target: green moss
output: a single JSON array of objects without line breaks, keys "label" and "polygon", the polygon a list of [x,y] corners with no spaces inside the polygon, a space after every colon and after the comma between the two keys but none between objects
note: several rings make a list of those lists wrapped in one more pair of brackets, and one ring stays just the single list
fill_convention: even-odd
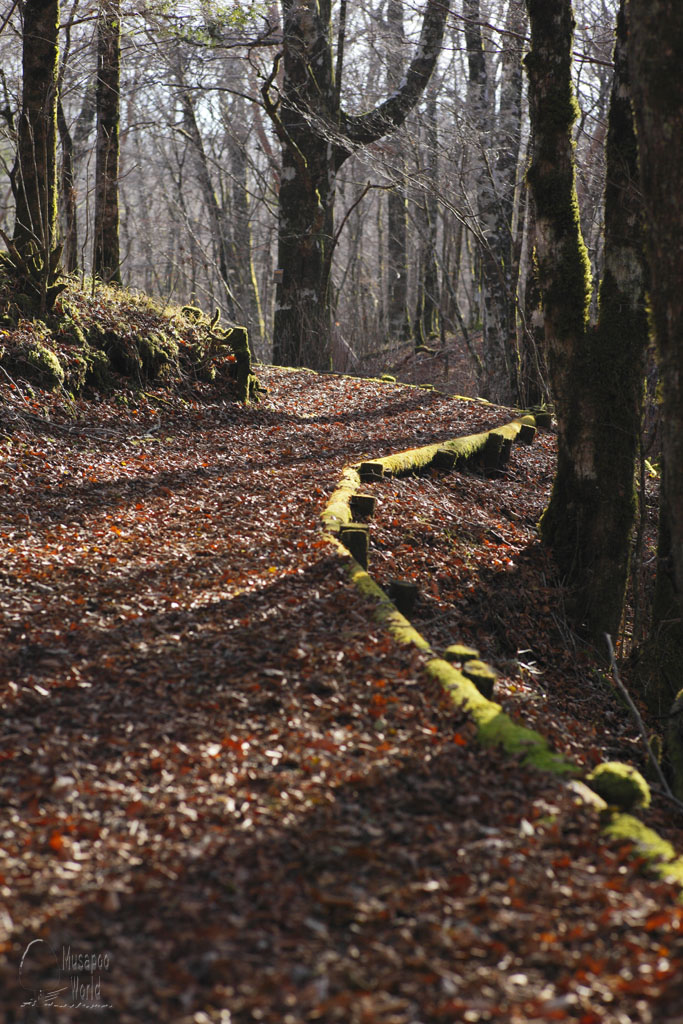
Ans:
[{"label": "green moss", "polygon": [[83,346],[86,342],[86,335],[80,324],[70,316],[64,316],[53,321],[50,325],[53,335],[58,342],[76,346]]},{"label": "green moss", "polygon": [[606,762],[597,766],[586,778],[586,783],[610,805],[616,806],[626,811],[636,808],[649,806],[651,798],[648,784],[640,773],[632,766],[618,762]]},{"label": "green moss", "polygon": [[65,385],[72,394],[76,394],[80,393],[85,385],[88,371],[88,365],[86,359],[81,355],[76,355],[70,361],[65,378]]},{"label": "green moss", "polygon": [[352,583],[362,595],[375,603],[374,618],[389,630],[399,645],[414,645],[421,650],[430,651],[430,646],[422,636],[396,608],[394,604],[369,574],[350,557],[346,548],[336,538],[327,537],[343,558]]},{"label": "green moss", "polygon": [[446,648],[443,655],[444,659],[450,663],[457,662],[465,662],[478,659],[481,653],[478,650],[462,644],[452,644]]},{"label": "green moss", "polygon": [[345,469],[340,483],[329,499],[321,516],[325,529],[330,532],[337,532],[339,527],[352,521],[352,514],[350,506],[350,500],[360,486],[360,477],[356,469],[350,467]]},{"label": "green moss", "polygon": [[34,342],[26,351],[26,361],[33,372],[31,376],[45,386],[53,388],[61,386],[64,382],[65,378],[64,370],[57,356],[51,349],[47,348],[38,342]]},{"label": "green moss", "polygon": [[189,320],[195,323],[199,322],[204,316],[203,311],[198,307],[190,305],[184,305],[181,310],[182,314]]},{"label": "green moss", "polygon": [[235,360],[236,378],[238,399],[248,405],[251,399],[258,401],[263,389],[258,379],[252,372],[252,360],[247,328],[243,326],[236,325],[221,333],[232,350]]},{"label": "green moss", "polygon": [[[485,432],[408,450],[364,464],[376,466],[388,475],[402,475],[420,471],[431,466],[440,450],[452,451],[457,457],[458,464],[465,463],[482,453],[488,441],[490,433],[494,433],[504,438],[516,439],[523,421],[517,419],[498,428],[495,432]],[[526,417],[532,422],[532,417]]]},{"label": "green moss", "polygon": [[466,662],[462,670],[464,676],[474,683],[481,694],[490,700],[493,693],[495,683],[498,677],[498,673],[488,664],[478,659],[471,659]]},{"label": "green moss", "polygon": [[103,348],[114,371],[128,377],[141,378],[143,365],[139,351],[134,339],[128,334],[126,325],[122,323],[119,330],[112,328],[104,332],[103,341]]},{"label": "green moss", "polygon": [[604,833],[610,838],[635,844],[635,852],[650,862],[650,869],[661,878],[683,887],[683,857],[677,857],[674,847],[666,840],[633,816],[623,813],[611,814],[603,828]]},{"label": "green moss", "polygon": [[112,370],[110,362],[105,352],[87,346],[84,350],[84,356],[87,366],[86,379],[85,383],[97,387],[108,387],[111,383],[111,374]]},{"label": "green moss", "polygon": [[46,261],[38,245],[32,241],[28,241],[18,247],[9,241],[10,252],[0,252],[0,272],[12,282],[12,303],[19,311],[20,316],[36,317],[47,315],[52,311],[59,296],[68,285],[64,279],[60,263],[61,247],[51,250]]},{"label": "green moss", "polygon": [[152,380],[167,373],[170,368],[177,365],[179,351],[177,343],[159,330],[139,338],[138,347],[143,370],[146,378]]},{"label": "green moss", "polygon": [[523,758],[524,762],[541,770],[562,776],[578,774],[578,768],[564,756],[553,752],[550,748],[546,739],[539,733],[516,723],[502,711],[501,706],[484,697],[473,683],[451,665],[441,659],[436,658],[429,661],[426,667],[427,673],[438,681],[456,704],[469,712],[477,725],[480,742],[487,746],[499,746],[509,753]]}]

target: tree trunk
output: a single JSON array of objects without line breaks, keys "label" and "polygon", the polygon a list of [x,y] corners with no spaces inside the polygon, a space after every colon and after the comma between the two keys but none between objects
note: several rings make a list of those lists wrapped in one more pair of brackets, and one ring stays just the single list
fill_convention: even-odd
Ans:
[{"label": "tree trunk", "polygon": [[542,404],[549,399],[548,376],[544,338],[544,322],[541,293],[538,278],[538,271],[535,238],[536,231],[532,197],[527,191],[525,206],[524,287],[524,306],[520,339],[519,400],[522,407],[529,408]]},{"label": "tree trunk", "polygon": [[[403,150],[399,141],[393,154],[393,170],[398,182],[388,193],[387,204],[388,331],[391,338],[404,341],[410,333],[410,320],[408,309],[407,213],[404,175],[405,171]],[[399,88],[402,50],[405,40],[403,21],[403,0],[388,0],[386,17],[390,50],[387,65],[387,86],[392,91]]]},{"label": "tree trunk", "polygon": [[598,438],[596,457],[597,486],[595,515],[588,520],[583,552],[592,572],[587,586],[586,615],[593,635],[602,640],[602,633],[617,634],[624,602],[629,563],[630,543],[637,512],[635,473],[640,441],[643,391],[648,334],[645,287],[646,281],[642,229],[642,203],[638,178],[637,147],[632,111],[627,55],[627,30],[624,0],[618,13],[613,76],[607,128],[604,245],[604,272],[599,292],[599,317],[595,336],[591,340],[588,397],[592,405]]},{"label": "tree trunk", "polygon": [[330,369],[330,317],[328,295],[334,227],[334,188],[337,162],[329,151],[334,150],[331,133],[337,117],[335,83],[331,52],[329,11],[313,0],[286,0],[283,4],[284,26],[284,73],[282,85],[282,109],[279,115],[269,107],[283,144],[279,204],[278,275],[274,324],[274,362],[286,365],[307,365],[316,370]]},{"label": "tree trunk", "polygon": [[629,539],[634,519],[634,475],[635,445],[640,419],[638,388],[644,350],[641,266],[639,260],[638,217],[632,127],[630,123],[623,56],[623,23],[621,19],[610,123],[607,243],[610,250],[608,269],[601,293],[601,323],[596,331],[589,330],[590,268],[581,233],[575,184],[572,129],[577,110],[570,79],[573,20],[570,0],[562,0],[551,7],[543,0],[528,0],[533,49],[526,59],[530,85],[530,108],[534,139],[529,181],[535,201],[538,263],[551,380],[558,421],[558,466],[550,503],[541,523],[541,531],[569,588],[569,605],[572,616],[597,640],[618,630],[622,611]]},{"label": "tree trunk", "polygon": [[105,282],[121,284],[119,240],[119,195],[118,190],[119,160],[120,100],[119,90],[120,74],[120,0],[101,0],[98,24],[97,119],[93,274]]},{"label": "tree trunk", "polygon": [[523,218],[520,213],[519,171],[522,137],[523,107],[523,51],[527,25],[527,14],[524,0],[509,0],[506,27],[507,36],[502,57],[501,82],[496,144],[495,178],[498,194],[498,233],[497,250],[503,258],[502,271],[506,305],[504,324],[506,334],[503,340],[509,374],[509,387],[517,402],[521,401],[521,356],[517,337],[518,315],[518,291],[523,229]]},{"label": "tree trunk", "polygon": [[[354,149],[378,140],[398,128],[419,99],[431,75],[439,53],[450,0],[427,0],[417,52],[397,90],[367,114],[348,115],[340,108],[340,60],[333,66],[331,39],[331,0],[283,0],[284,25],[283,36],[284,70],[280,103],[274,103],[269,90],[278,68],[262,88],[264,104],[282,144],[282,167],[279,202],[278,278],[274,324],[274,361],[282,363],[309,366],[320,371],[331,368],[331,326],[329,284],[334,243],[334,202],[336,173]],[[343,31],[338,44],[343,47]]]},{"label": "tree trunk", "polygon": [[631,0],[629,45],[643,198],[645,207],[646,243],[650,273],[649,287],[652,321],[656,338],[660,373],[663,465],[657,579],[652,629],[652,675],[655,685],[653,706],[668,710],[671,696],[683,686],[683,459],[683,257],[683,113],[680,101],[683,89],[683,67],[680,44],[683,37],[683,9],[677,0]]},{"label": "tree trunk", "polygon": [[[253,255],[246,139],[238,137],[236,125],[230,133],[227,142],[230,161],[232,188],[232,268],[236,285],[234,290],[239,321],[248,325],[253,348],[257,339],[260,344],[265,340],[265,327]],[[236,120],[241,126],[245,118],[241,98],[236,98],[237,111]]]},{"label": "tree trunk", "polygon": [[18,123],[16,160],[10,176],[15,203],[14,244],[21,253],[37,252],[46,266],[55,247],[57,224],[56,145],[59,0],[25,0],[24,8],[22,108]]},{"label": "tree trunk", "polygon": [[273,360],[277,365],[304,365],[322,371],[331,369],[329,285],[334,227],[334,170],[328,163],[328,142],[316,134],[307,135],[301,124],[294,126],[283,114],[283,124],[296,150],[290,145],[284,148],[279,201],[278,269],[274,330]]},{"label": "tree trunk", "polygon": [[[501,224],[500,198],[494,170],[493,121],[493,101],[481,29],[480,0],[464,0],[465,34],[469,72],[467,92],[468,113],[471,121],[472,140],[470,152],[473,197],[472,206],[476,210],[480,233],[482,321],[484,338],[483,351],[484,374],[481,383],[482,396],[495,400],[511,402],[514,398],[511,383],[513,371],[506,345],[508,338],[508,305],[505,277],[505,251],[509,251],[509,240]],[[501,252],[501,238],[505,244]]]},{"label": "tree trunk", "polygon": [[78,223],[76,197],[74,165],[74,143],[64,114],[61,98],[58,103],[58,124],[62,154],[61,173],[60,204],[63,212],[64,226],[64,245],[62,257],[63,267],[67,273],[75,273],[78,268]]},{"label": "tree trunk", "polygon": [[419,226],[418,234],[419,258],[417,288],[417,307],[414,334],[415,346],[427,345],[439,336],[438,264],[437,259],[437,228],[438,206],[434,190],[437,184],[437,149],[438,145],[436,91],[430,87],[422,123],[423,131],[422,139],[425,154],[423,175],[424,187],[417,218]]}]

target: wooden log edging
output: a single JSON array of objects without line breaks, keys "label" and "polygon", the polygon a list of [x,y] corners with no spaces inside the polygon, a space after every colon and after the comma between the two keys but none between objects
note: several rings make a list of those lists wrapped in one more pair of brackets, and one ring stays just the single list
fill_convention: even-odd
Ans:
[{"label": "wooden log edging", "polygon": [[[424,668],[428,676],[440,684],[455,706],[468,712],[474,721],[479,742],[484,746],[497,746],[526,765],[557,776],[574,793],[576,800],[599,813],[603,833],[607,836],[632,843],[636,852],[647,864],[653,875],[678,887],[683,901],[683,856],[678,856],[673,846],[632,814],[615,804],[611,804],[591,788],[591,779],[582,782],[583,769],[571,759],[552,750],[547,739],[541,733],[515,722],[498,703],[483,695],[465,674],[434,652],[431,646],[338,538],[341,526],[352,523],[351,499],[360,486],[361,476],[357,465],[345,469],[340,483],[328,501],[322,514],[323,532],[335,549],[356,589],[375,605],[374,617],[401,646],[412,645],[427,656]],[[427,468],[443,458],[436,452],[448,450],[467,461],[481,455],[492,431],[410,450],[373,461],[382,465],[382,475],[401,475]],[[535,427],[534,418],[526,415],[496,430],[505,439],[516,440],[522,426]],[[524,430],[524,444],[533,441],[530,430]],[[633,771],[632,766],[622,765],[625,770]]]},{"label": "wooden log edging", "polygon": [[[504,440],[509,440],[512,444],[525,426],[533,428],[534,424],[533,416],[525,415],[493,430],[448,440],[351,465],[344,470],[340,482],[328,501],[321,515],[324,531],[336,535],[342,527],[353,522],[351,500],[359,490],[361,482],[391,476],[398,476],[423,471],[429,468],[462,468],[485,456],[487,445],[491,447],[490,437],[501,438],[500,443],[494,444],[497,450],[502,452]],[[447,466],[445,453],[453,457],[451,464]]]}]

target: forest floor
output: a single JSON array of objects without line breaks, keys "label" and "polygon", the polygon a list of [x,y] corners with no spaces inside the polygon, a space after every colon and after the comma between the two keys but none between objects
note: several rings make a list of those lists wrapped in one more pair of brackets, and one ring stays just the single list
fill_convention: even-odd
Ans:
[{"label": "forest floor", "polygon": [[[654,879],[628,844],[604,839],[598,818],[561,782],[477,741],[474,726],[423,672],[424,654],[396,644],[373,619],[373,606],[350,585],[341,557],[321,533],[320,512],[347,464],[499,425],[512,417],[506,410],[402,385],[259,367],[270,395],[246,410],[205,384],[71,400],[6,381],[0,385],[0,759],[0,1023],[112,1019],[123,1024],[304,1024],[431,1024],[435,1022],[683,1023],[683,910],[676,887]],[[565,625],[560,588],[535,532],[554,472],[554,435],[542,431],[531,447],[516,446],[505,475],[492,480],[469,473],[435,474],[374,484],[380,502],[371,532],[370,570],[382,584],[395,575],[419,581],[422,593],[411,620],[437,650],[453,642],[471,643],[501,672],[494,697],[516,719],[531,724],[582,766],[619,758],[643,767],[642,745],[602,666]],[[644,818],[683,850],[683,820],[659,799]]]}]

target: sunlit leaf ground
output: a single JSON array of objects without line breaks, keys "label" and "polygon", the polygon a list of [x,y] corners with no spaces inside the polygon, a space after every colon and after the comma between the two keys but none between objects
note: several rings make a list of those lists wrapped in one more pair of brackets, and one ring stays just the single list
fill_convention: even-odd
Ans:
[{"label": "sunlit leaf ground", "polygon": [[[336,551],[320,536],[319,515],[346,464],[500,424],[508,412],[394,384],[259,368],[270,396],[247,410],[205,386],[78,400],[68,416],[58,396],[1,384],[0,561],[1,684],[0,1021],[80,1021],[105,1011],[116,1022],[419,1024],[466,1021],[679,1024],[683,1019],[683,910],[672,887],[652,880],[626,846],[602,841],[597,820],[559,783],[477,744],[470,721],[450,706],[422,671],[423,654],[396,647],[349,584]],[[553,437],[545,433],[531,448],[517,447],[505,477],[490,479],[456,473],[372,484],[380,500],[372,528],[371,569],[382,584],[395,577],[414,579],[422,591],[412,619],[437,650],[456,640],[474,644],[501,673],[495,699],[585,766],[620,756],[643,766],[638,736],[591,657],[565,627],[561,593],[534,531],[553,473]],[[52,1002],[71,1004],[75,977],[84,1007],[40,1007],[36,992],[67,986]],[[651,820],[678,841],[673,814],[657,803]],[[77,955],[96,955],[95,972],[73,963]]]}]

